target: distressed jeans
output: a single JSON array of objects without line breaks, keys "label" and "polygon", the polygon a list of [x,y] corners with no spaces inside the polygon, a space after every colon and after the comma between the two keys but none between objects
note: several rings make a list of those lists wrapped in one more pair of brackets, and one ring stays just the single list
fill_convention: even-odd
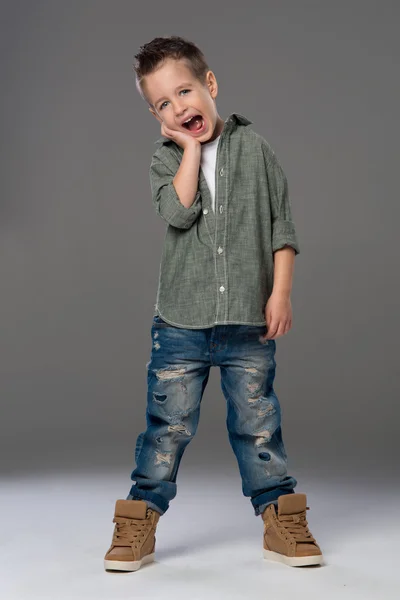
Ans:
[{"label": "distressed jeans", "polygon": [[150,507],[163,514],[168,508],[177,491],[176,478],[182,456],[186,447],[195,435],[198,424],[202,397],[209,377],[210,367],[220,366],[221,386],[227,405],[227,427],[230,443],[237,460],[242,481],[243,495],[250,498],[256,515],[260,515],[269,503],[277,504],[279,495],[292,493],[297,483],[295,478],[287,475],[287,457],[282,438],[280,405],[273,387],[276,365],[275,358],[276,340],[261,340],[260,336],[267,331],[266,325],[262,326],[227,324],[201,329],[188,329],[172,326],[157,315],[153,317],[151,332],[152,340],[151,358],[147,365],[147,390],[146,430],[138,435],[135,452],[136,467],[131,474],[132,486],[127,498],[145,500]]}]

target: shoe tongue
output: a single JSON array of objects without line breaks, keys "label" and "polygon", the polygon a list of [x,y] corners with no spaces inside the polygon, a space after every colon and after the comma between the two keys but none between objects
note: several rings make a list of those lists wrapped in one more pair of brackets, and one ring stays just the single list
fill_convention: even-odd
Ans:
[{"label": "shoe tongue", "polygon": [[137,519],[146,519],[147,509],[147,505],[144,501],[130,500],[117,500],[115,510],[115,516]]},{"label": "shoe tongue", "polygon": [[293,493],[282,495],[278,497],[278,516],[288,514],[299,513],[306,510],[306,494],[302,493]]}]

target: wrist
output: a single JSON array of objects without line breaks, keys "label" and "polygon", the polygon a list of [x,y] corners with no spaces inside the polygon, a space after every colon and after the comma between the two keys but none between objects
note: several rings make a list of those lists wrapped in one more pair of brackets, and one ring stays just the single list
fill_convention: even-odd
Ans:
[{"label": "wrist", "polygon": [[272,292],[273,295],[274,293],[274,296],[278,296],[284,298],[289,298],[291,293],[291,288],[285,288],[277,287],[273,287]]},{"label": "wrist", "polygon": [[190,138],[184,147],[184,151],[195,152],[201,152],[201,144],[196,139],[192,138]]}]

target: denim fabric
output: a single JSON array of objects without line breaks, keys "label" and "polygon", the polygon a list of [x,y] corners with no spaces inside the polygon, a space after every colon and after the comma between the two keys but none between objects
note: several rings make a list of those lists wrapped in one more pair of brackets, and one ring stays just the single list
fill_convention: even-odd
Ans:
[{"label": "denim fabric", "polygon": [[298,481],[287,474],[287,457],[283,443],[281,427],[281,408],[273,387],[276,365],[275,358],[276,340],[261,340],[260,336],[266,333],[266,326],[222,325],[201,329],[187,329],[174,326],[164,321],[159,315],[154,315],[151,329],[152,343],[150,360],[147,364],[147,429],[138,436],[135,453],[136,467],[131,474],[133,484],[127,499],[142,499],[163,515],[177,491],[176,479],[180,462],[185,449],[195,434],[198,424],[202,397],[209,377],[210,367],[220,366],[222,391],[227,403],[227,426],[230,443],[237,459],[242,481],[243,494],[250,498],[256,515],[261,514],[266,506],[283,494],[292,493]]}]

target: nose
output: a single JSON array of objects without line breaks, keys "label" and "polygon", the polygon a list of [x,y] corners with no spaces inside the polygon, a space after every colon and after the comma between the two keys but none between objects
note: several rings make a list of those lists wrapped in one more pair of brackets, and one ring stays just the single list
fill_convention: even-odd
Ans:
[{"label": "nose", "polygon": [[185,114],[186,108],[182,104],[176,104],[175,107],[175,116],[178,118],[183,118],[181,117]]}]

